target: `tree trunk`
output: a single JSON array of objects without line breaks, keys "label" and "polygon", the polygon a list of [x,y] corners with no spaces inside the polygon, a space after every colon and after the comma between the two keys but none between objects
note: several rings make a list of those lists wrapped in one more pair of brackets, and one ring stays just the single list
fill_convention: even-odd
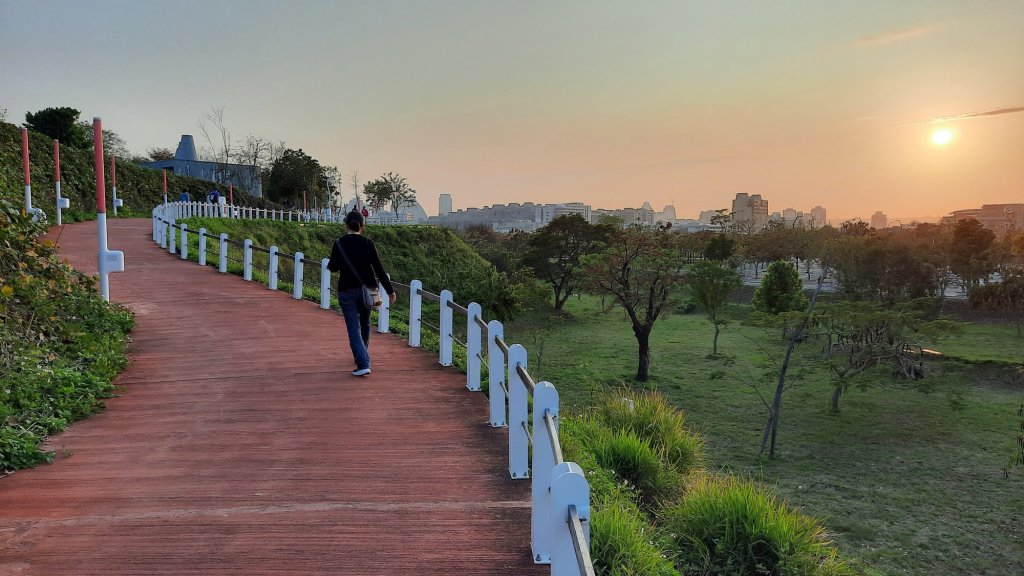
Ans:
[{"label": "tree trunk", "polygon": [[650,330],[642,328],[635,328],[634,332],[638,343],[639,351],[638,369],[636,379],[640,382],[646,382],[649,377],[649,338]]},{"label": "tree trunk", "polygon": [[718,323],[714,323],[715,330],[713,342],[713,354],[716,355],[718,354],[717,347],[717,343],[719,336],[720,331],[720,327]]},{"label": "tree trunk", "polygon": [[831,399],[831,406],[832,412],[837,413],[840,411],[840,407],[839,402],[843,389],[842,383],[840,383],[835,386]]}]

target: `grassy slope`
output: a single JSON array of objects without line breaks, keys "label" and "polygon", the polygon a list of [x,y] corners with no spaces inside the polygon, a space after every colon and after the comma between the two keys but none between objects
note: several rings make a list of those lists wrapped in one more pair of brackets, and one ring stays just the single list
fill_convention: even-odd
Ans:
[{"label": "grassy slope", "polygon": [[[970,372],[959,372],[948,363],[932,394],[881,386],[890,382],[884,377],[866,390],[852,388],[843,398],[841,415],[829,414],[829,373],[808,344],[790,373],[802,375],[801,384],[788,392],[784,402],[777,460],[769,461],[755,457],[767,411],[748,382],[757,383],[762,395],[770,395],[772,365],[758,343],[781,360],[781,342],[760,330],[733,322],[721,333],[720,350],[729,359],[709,359],[713,329],[701,314],[670,316],[658,321],[652,336],[652,385],[685,410],[689,424],[704,432],[712,465],[766,480],[784,497],[810,514],[825,518],[844,554],[886,574],[1016,574],[1022,570],[1024,531],[1024,475],[1019,472],[1004,480],[1001,471],[1012,450],[1016,409],[1024,399],[1024,389],[1003,379],[996,385],[979,385]],[[636,344],[620,308],[603,315],[595,298],[568,303],[575,320],[555,326],[545,338],[541,366],[531,353],[531,373],[556,385],[569,411],[591,403],[598,390],[623,380],[631,381],[636,369]],[[1011,358],[1023,348],[1012,332],[985,326],[969,328],[964,334],[939,346],[944,351],[977,349],[989,357]],[[525,333],[517,339],[535,353],[539,346]],[[970,343],[980,333],[993,337],[983,347]],[[731,312],[740,320],[745,310],[737,305]]]},{"label": "grassy slope", "polygon": [[[92,150],[77,150],[61,146],[61,195],[70,199],[71,208],[63,213],[71,219],[88,218],[96,212],[94,157]],[[118,193],[128,211],[118,213],[122,215],[146,215],[162,198],[162,175],[160,171],[140,167],[119,160],[117,167]],[[54,220],[55,203],[53,141],[42,134],[30,131],[30,164],[33,206],[42,208]],[[21,144],[21,129],[13,124],[0,123],[0,194],[22,203],[24,189]],[[196,197],[216,187],[226,194],[228,188],[202,180],[168,174],[169,197],[176,198],[179,192],[188,192]],[[235,194],[236,204],[264,206],[264,200],[243,194]],[[107,194],[110,199],[109,157],[106,163]]]}]

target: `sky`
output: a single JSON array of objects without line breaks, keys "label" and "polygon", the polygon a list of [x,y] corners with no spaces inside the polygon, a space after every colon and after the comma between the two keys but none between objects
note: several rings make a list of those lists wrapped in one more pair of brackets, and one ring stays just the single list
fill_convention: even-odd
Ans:
[{"label": "sky", "polygon": [[[342,171],[348,198],[353,170],[363,182],[390,171],[406,176],[428,214],[436,214],[438,194],[451,193],[455,209],[513,202],[584,202],[600,208],[674,205],[680,217],[696,217],[701,210],[727,208],[738,191],[764,196],[771,212],[825,206],[833,222],[883,211],[892,219],[935,219],[954,210],[990,203],[1024,202],[1024,3],[1020,0],[952,1],[694,0],[509,0],[337,1],[204,0],[0,0],[0,104],[10,121],[21,124],[27,111],[71,105],[87,119],[97,116],[138,154],[152,147],[175,148],[182,134],[195,134],[200,144],[199,117],[220,106],[235,143],[250,134],[285,142]],[[936,130],[949,129],[952,140],[940,146],[931,139]]]}]

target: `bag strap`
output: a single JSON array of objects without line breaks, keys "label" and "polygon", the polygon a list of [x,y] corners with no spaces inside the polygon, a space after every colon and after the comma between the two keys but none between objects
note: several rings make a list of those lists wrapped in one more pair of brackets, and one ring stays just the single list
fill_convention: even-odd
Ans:
[{"label": "bag strap", "polygon": [[359,281],[362,286],[367,286],[365,282],[359,273],[350,260],[340,242],[340,238],[335,241],[338,245],[338,249],[349,268],[352,271]]}]

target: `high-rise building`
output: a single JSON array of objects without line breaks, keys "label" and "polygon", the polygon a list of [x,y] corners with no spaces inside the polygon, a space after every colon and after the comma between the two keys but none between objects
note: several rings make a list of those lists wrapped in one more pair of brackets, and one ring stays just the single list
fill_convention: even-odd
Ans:
[{"label": "high-rise building", "polygon": [[559,216],[574,215],[578,215],[588,222],[591,220],[591,206],[578,202],[571,202],[571,203],[538,205],[536,211],[535,221],[540,224],[547,224]]},{"label": "high-rise building", "polygon": [[661,219],[664,221],[673,221],[677,219],[676,211],[674,205],[666,205],[663,210],[661,214]]},{"label": "high-rise building", "polygon": [[452,211],[452,201],[451,194],[440,194],[439,199],[439,216],[444,216],[450,214]]},{"label": "high-rise building", "polygon": [[871,220],[870,227],[876,229],[884,229],[888,227],[888,219],[886,215],[881,211],[877,211],[871,216]]},{"label": "high-rise building", "polygon": [[762,198],[761,195],[757,194],[751,196],[746,193],[738,193],[733,201],[732,206],[733,220],[738,223],[743,222],[749,222],[755,231],[764,228],[768,222],[768,201]]},{"label": "high-rise building", "polygon": [[810,211],[811,219],[807,226],[815,228],[826,226],[828,224],[827,219],[827,212],[825,208],[821,206],[816,206]]}]

